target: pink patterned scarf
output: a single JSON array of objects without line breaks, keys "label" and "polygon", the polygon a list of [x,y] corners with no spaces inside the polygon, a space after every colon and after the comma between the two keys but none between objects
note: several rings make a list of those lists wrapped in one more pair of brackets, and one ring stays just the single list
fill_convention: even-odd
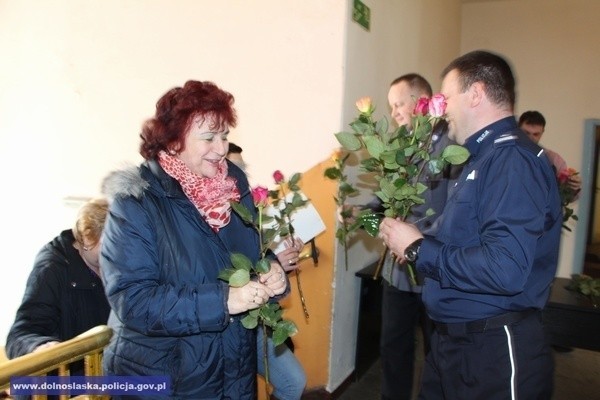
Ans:
[{"label": "pink patterned scarf", "polygon": [[185,194],[196,207],[200,213],[215,232],[230,223],[231,213],[230,201],[239,201],[240,195],[236,185],[235,179],[227,176],[228,167],[225,160],[220,164],[216,176],[212,178],[207,178],[201,177],[192,172],[182,161],[162,150],[159,154],[158,161],[161,166],[168,174],[179,182]]}]

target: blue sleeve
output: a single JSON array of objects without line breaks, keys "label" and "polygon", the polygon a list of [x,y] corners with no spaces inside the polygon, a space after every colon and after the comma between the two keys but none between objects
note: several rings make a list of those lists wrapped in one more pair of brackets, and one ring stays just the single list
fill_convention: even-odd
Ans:
[{"label": "blue sleeve", "polygon": [[[157,237],[157,224],[162,223],[147,210],[150,206],[132,198],[116,199],[111,206],[103,234],[101,257],[101,265],[106,294],[113,311],[120,321],[128,328],[146,335],[155,336],[179,336],[195,334],[202,332],[223,330],[229,321],[227,303],[229,291],[227,283],[216,280],[200,280],[186,279],[186,269],[195,259],[207,265],[216,263],[214,256],[205,254],[204,259],[199,259],[194,249],[177,259],[159,254],[157,248],[169,248],[176,245],[177,238],[167,237]],[[208,245],[191,239],[188,243],[199,247]],[[186,244],[179,244],[183,249]]]}]

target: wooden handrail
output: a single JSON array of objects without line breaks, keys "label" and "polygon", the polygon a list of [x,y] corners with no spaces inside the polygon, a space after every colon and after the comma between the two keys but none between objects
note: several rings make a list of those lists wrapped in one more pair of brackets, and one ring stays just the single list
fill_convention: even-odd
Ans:
[{"label": "wooden handrail", "polygon": [[67,341],[37,352],[24,355],[0,364],[0,391],[9,388],[11,376],[39,376],[56,369],[65,369],[66,364],[85,359],[85,375],[102,375],[101,366],[101,356],[104,348],[108,343],[112,335],[112,329],[104,325],[99,325]]}]

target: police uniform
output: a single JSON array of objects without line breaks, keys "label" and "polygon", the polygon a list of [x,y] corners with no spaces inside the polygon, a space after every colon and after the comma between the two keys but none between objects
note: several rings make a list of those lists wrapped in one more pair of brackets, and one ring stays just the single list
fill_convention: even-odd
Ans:
[{"label": "police uniform", "polygon": [[435,236],[426,236],[421,244],[416,263],[418,270],[425,275],[423,300],[436,328],[431,344],[432,350],[427,358],[420,397],[426,399],[549,399],[552,393],[553,361],[549,346],[545,343],[540,311],[546,303],[557,266],[562,220],[561,207],[555,174],[542,148],[533,143],[518,128],[513,116],[495,122],[468,138],[465,144],[471,155],[456,184],[451,190]]}]

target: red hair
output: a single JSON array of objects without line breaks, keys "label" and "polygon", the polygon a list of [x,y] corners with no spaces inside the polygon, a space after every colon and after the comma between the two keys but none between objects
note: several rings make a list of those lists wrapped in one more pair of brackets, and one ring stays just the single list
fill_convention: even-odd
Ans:
[{"label": "red hair", "polygon": [[157,102],[155,116],[144,123],[142,128],[141,137],[140,154],[146,159],[156,159],[161,150],[181,152],[184,148],[186,134],[194,118],[199,116],[204,119],[209,116],[212,120],[211,129],[222,130],[227,126],[234,127],[237,121],[236,111],[233,107],[234,97],[229,93],[221,89],[211,82],[203,82],[190,80],[185,83],[183,87],[175,87],[163,95]]}]

